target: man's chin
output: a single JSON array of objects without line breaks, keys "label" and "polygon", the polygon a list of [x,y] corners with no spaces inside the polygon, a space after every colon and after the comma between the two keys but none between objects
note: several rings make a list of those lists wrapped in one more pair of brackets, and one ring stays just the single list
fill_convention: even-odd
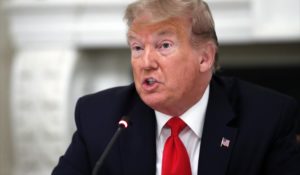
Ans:
[{"label": "man's chin", "polygon": [[142,97],[141,97],[144,103],[146,104],[153,109],[157,110],[161,105],[162,107],[163,101],[164,103],[164,98],[161,98],[163,97],[156,95],[158,94],[151,94],[149,95],[142,95]]}]

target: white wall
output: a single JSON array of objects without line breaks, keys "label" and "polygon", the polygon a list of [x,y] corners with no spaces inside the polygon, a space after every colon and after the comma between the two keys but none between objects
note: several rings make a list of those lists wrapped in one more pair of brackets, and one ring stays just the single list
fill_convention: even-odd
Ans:
[{"label": "white wall", "polygon": [[11,61],[11,49],[9,43],[9,38],[8,34],[6,17],[2,8],[2,2],[5,0],[0,0],[0,175],[10,175],[10,168],[12,163],[11,156],[11,144],[10,133],[9,110],[9,91],[10,77],[9,77]]}]

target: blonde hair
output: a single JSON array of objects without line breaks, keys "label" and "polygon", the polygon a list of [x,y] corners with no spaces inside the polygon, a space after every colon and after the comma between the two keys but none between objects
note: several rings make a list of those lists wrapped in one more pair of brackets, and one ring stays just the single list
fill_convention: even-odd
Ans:
[{"label": "blonde hair", "polygon": [[[139,17],[142,14],[146,12],[150,12],[153,17],[153,21],[158,21],[170,18],[170,17],[183,16],[189,17],[192,21],[191,36],[191,41],[193,46],[197,47],[204,40],[212,40],[214,43],[217,51],[219,45],[215,29],[214,21],[210,10],[208,5],[205,1],[201,0],[138,0],[132,3],[127,6],[125,13],[124,18],[127,22],[128,27],[130,27],[135,18]],[[215,59],[214,69],[218,69],[218,52],[216,52]]]}]

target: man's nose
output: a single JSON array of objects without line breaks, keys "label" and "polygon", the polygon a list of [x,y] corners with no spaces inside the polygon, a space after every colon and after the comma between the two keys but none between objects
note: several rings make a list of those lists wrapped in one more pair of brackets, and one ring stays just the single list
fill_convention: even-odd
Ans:
[{"label": "man's nose", "polygon": [[148,70],[157,69],[158,67],[158,56],[156,52],[155,53],[155,49],[151,48],[147,48],[146,47],[145,52],[142,59],[143,61],[142,60],[143,69]]}]

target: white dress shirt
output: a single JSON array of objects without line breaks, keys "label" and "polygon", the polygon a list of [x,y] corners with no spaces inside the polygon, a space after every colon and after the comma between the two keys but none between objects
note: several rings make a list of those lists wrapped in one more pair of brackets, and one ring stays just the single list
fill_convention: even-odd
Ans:
[{"label": "white dress shirt", "polygon": [[[188,153],[190,159],[192,175],[197,175],[198,169],[198,161],[199,157],[201,140],[202,134],[205,115],[208,102],[209,94],[209,85],[206,89],[204,94],[200,100],[196,104],[186,111],[183,115],[179,116],[187,125],[180,133],[179,136],[185,146]],[[172,117],[156,111],[155,112],[157,124],[156,139],[157,156],[156,165],[156,175],[161,175],[162,165],[162,160],[164,145],[166,140],[170,135],[170,128],[164,127],[167,121]]]}]

